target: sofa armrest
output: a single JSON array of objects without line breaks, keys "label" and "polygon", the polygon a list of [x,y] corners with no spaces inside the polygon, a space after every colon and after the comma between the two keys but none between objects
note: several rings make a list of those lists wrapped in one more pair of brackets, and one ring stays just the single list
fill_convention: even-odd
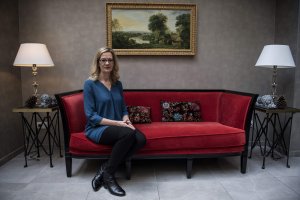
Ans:
[{"label": "sofa armrest", "polygon": [[258,94],[254,94],[239,92],[229,91],[225,91],[222,95],[220,99],[219,108],[219,122],[225,125],[226,125],[246,130],[247,132],[250,127],[251,121],[251,120],[255,102],[257,98]]},{"label": "sofa armrest", "polygon": [[64,92],[66,93],[55,94],[59,107],[60,110],[63,127],[64,139],[65,149],[68,153],[69,148],[70,134],[83,131],[86,123],[86,120],[84,112],[83,99],[83,91],[81,90],[74,90],[76,91]]}]

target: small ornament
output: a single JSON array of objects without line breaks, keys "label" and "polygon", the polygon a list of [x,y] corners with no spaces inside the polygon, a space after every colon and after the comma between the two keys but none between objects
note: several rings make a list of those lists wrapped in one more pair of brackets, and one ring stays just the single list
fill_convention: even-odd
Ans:
[{"label": "small ornament", "polygon": [[51,107],[52,106],[57,106],[57,101],[55,97],[52,97]]},{"label": "small ornament", "polygon": [[276,105],[272,96],[270,95],[262,95],[264,96],[260,96],[257,98],[256,105],[257,106],[270,109],[272,108],[276,108]]},{"label": "small ornament", "polygon": [[41,102],[41,106],[44,107],[49,107],[47,106],[51,105],[52,101],[52,98],[47,94],[42,94],[40,98]]},{"label": "small ornament", "polygon": [[25,105],[25,106],[31,108],[35,107],[37,101],[37,97],[35,96],[31,96],[26,100]]},{"label": "small ornament", "polygon": [[279,109],[283,109],[287,107],[287,103],[284,97],[282,96],[280,96],[277,101],[276,104],[277,108]]}]

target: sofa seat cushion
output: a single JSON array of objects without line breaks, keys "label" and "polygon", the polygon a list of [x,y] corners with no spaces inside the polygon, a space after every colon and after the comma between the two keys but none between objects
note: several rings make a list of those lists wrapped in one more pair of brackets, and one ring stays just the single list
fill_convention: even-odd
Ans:
[{"label": "sofa seat cushion", "polygon": [[98,154],[100,153],[105,155],[105,154],[109,155],[111,151],[112,148],[110,146],[106,145],[95,144],[95,143],[90,140],[85,136],[84,132],[79,132],[77,133],[72,133],[70,139],[69,148],[69,152],[74,154],[78,154],[82,155],[87,154]]},{"label": "sofa seat cushion", "polygon": [[[146,145],[138,152],[142,154],[147,154],[151,152],[161,154],[166,153],[171,154],[173,151],[177,153],[197,152],[200,153],[203,151],[219,153],[226,152],[239,152],[242,150],[245,143],[245,135],[244,130],[227,126],[217,122],[154,122],[150,124],[137,124],[134,126],[144,133],[147,139]],[[105,154],[109,155],[111,151],[111,147],[106,145],[95,144],[85,137],[84,132],[80,132],[78,133],[72,133],[70,140],[70,153],[79,154]],[[214,149],[217,151],[210,151]],[[194,150],[201,150],[199,152]]]},{"label": "sofa seat cushion", "polygon": [[227,126],[217,122],[154,122],[150,124],[137,124],[135,127],[137,128],[146,135],[147,141],[146,145],[140,152],[156,151],[181,150],[206,149],[220,148],[219,149],[225,148],[238,147],[240,149],[245,143],[245,134],[244,130]]}]

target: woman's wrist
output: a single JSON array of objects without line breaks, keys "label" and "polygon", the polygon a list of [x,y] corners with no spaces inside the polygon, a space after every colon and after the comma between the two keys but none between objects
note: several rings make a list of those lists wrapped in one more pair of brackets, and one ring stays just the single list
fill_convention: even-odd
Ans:
[{"label": "woman's wrist", "polygon": [[98,123],[102,125],[115,126],[126,126],[127,123],[125,121],[113,120],[108,119],[104,118],[102,118],[102,120]]},{"label": "woman's wrist", "polygon": [[123,126],[123,122],[122,124],[123,121],[116,121],[116,126]]}]

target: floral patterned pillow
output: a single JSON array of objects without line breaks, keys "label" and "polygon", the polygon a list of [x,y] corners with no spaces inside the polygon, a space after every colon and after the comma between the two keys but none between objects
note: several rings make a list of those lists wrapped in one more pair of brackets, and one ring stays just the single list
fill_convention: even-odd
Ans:
[{"label": "floral patterned pillow", "polygon": [[151,123],[151,119],[150,115],[151,113],[151,109],[150,107],[140,106],[127,106],[127,109],[129,114],[129,118],[132,123]]},{"label": "floral patterned pillow", "polygon": [[200,108],[200,107],[199,103],[195,102],[177,102],[161,101],[162,113],[162,121],[165,122],[194,122],[201,121]]}]

